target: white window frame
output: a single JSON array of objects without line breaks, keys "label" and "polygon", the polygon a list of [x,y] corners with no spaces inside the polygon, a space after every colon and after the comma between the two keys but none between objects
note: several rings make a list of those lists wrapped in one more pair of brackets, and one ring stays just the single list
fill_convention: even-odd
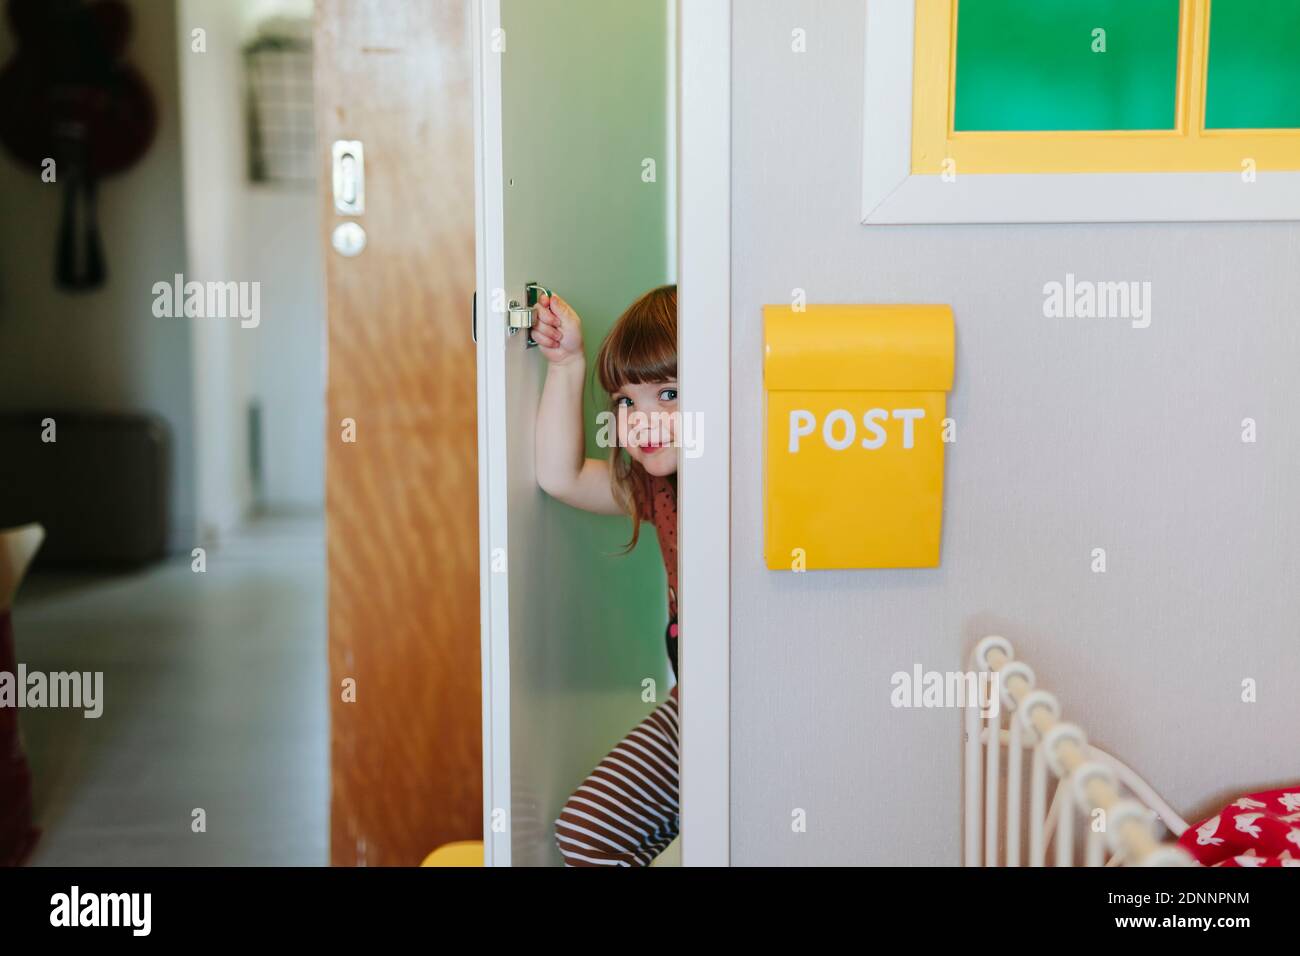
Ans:
[{"label": "white window frame", "polygon": [[989,223],[1239,221],[1300,220],[1300,172],[1261,172],[1248,184],[1239,173],[960,174],[946,181],[939,175],[913,175],[911,159],[916,0],[868,0],[866,16],[862,191],[863,225]]}]

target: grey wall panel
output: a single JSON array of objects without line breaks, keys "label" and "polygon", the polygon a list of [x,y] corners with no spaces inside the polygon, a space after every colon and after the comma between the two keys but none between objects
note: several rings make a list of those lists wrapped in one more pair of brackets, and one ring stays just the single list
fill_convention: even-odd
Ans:
[{"label": "grey wall panel", "polygon": [[[973,640],[992,629],[1009,636],[1094,740],[1137,768],[1186,816],[1210,810],[1221,797],[1300,778],[1300,588],[1296,588],[1300,500],[1295,487],[1300,440],[1296,379],[1300,363],[1300,227],[1294,224],[912,227],[867,228],[859,224],[864,5],[860,0],[745,0],[733,12],[733,310],[732,853],[736,864],[854,863],[947,865],[960,859],[960,714],[951,710],[896,710],[890,706],[890,676],[897,670],[961,668]],[[762,564],[762,304],[789,301],[798,287],[814,302],[943,302],[955,307],[958,369],[949,413],[958,420],[958,442],[949,448],[942,567],[927,571],[775,573]],[[1138,330],[1122,319],[1045,319],[1043,286],[1069,273],[1083,279],[1152,282],[1152,325]],[[1239,423],[1248,416],[1259,421],[1259,442],[1243,445]],[[1258,680],[1259,703],[1240,703],[1242,679]],[[1108,572],[1091,572],[1091,550],[1106,548]],[[794,28],[807,30],[807,53],[790,50]],[[807,811],[807,833],[791,832],[794,809]]]}]

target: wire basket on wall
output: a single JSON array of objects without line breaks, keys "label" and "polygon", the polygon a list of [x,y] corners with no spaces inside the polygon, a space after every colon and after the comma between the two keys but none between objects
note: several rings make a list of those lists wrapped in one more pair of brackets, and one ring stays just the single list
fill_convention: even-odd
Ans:
[{"label": "wire basket on wall", "polygon": [[315,179],[312,46],[310,21],[277,18],[262,25],[256,38],[243,48],[248,89],[249,178],[254,182],[309,183]]}]

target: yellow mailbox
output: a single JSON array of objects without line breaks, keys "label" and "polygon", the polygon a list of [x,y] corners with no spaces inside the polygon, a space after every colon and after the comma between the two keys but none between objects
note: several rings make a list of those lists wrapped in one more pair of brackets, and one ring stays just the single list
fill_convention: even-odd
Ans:
[{"label": "yellow mailbox", "polygon": [[810,305],[800,312],[787,305],[764,307],[766,418],[765,559],[772,570],[933,567],[939,565],[943,498],[944,448],[952,433],[945,425],[947,392],[953,387],[955,325],[950,307],[929,305]]}]

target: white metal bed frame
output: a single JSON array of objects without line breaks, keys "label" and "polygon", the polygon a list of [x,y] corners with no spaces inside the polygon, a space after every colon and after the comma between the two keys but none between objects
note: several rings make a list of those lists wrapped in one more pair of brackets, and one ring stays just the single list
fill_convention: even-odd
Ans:
[{"label": "white metal bed frame", "polygon": [[[974,674],[997,674],[1001,705],[994,717],[982,717],[978,700],[966,700],[964,720],[964,866],[1049,866],[1047,848],[1052,845],[1051,866],[1073,866],[1080,843],[1084,867],[1125,865],[1168,866],[1195,865],[1190,855],[1172,843],[1159,841],[1160,825],[1177,839],[1189,826],[1132,768],[1088,743],[1082,728],[1060,720],[1061,708],[1055,695],[1036,688],[1034,670],[1016,658],[1011,643],[998,635],[982,638],[972,653],[971,667]],[[1046,799],[1048,770],[1057,780],[1050,806]],[[1025,750],[1031,750],[1028,780],[1024,775]],[[1029,813],[1021,813],[1027,791]],[[1083,820],[1081,835],[1076,833],[1075,823]],[[1100,828],[1090,825],[1095,818],[1105,823]]]}]

